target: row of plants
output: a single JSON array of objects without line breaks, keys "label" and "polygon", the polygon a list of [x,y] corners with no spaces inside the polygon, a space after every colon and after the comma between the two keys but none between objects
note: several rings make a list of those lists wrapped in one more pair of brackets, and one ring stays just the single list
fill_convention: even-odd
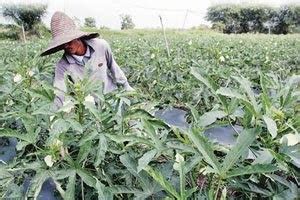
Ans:
[{"label": "row of plants", "polygon": [[[52,86],[53,66],[59,55],[45,59],[38,57],[40,51],[46,44],[46,40],[24,45],[8,42],[2,42],[1,81],[0,93],[1,123],[0,136],[6,138],[13,137],[18,139],[16,158],[0,164],[0,194],[2,198],[18,198],[24,196],[37,198],[44,182],[51,176],[56,188],[57,196],[66,199],[248,199],[255,198],[294,199],[299,197],[300,139],[298,130],[300,126],[299,109],[300,94],[299,89],[300,76],[294,74],[298,65],[297,56],[299,42],[295,38],[276,37],[264,43],[265,38],[261,38],[260,43],[254,41],[258,38],[237,38],[209,36],[198,37],[190,35],[189,41],[179,35],[170,39],[172,56],[168,57],[161,39],[156,36],[138,36],[136,40],[118,35],[117,38],[110,37],[116,59],[129,75],[129,79],[137,91],[128,93],[121,90],[103,96],[101,83],[90,82],[87,77],[75,84],[68,82],[68,94],[63,106],[58,110],[53,109],[54,90]],[[169,125],[154,116],[155,111],[164,107],[175,105],[188,110],[189,129],[184,129]],[[233,146],[223,145],[210,140],[203,133],[213,127],[218,127],[224,125],[242,127],[242,131],[236,130],[237,140]],[[29,188],[24,190],[24,182],[30,180]],[[13,53],[5,50],[11,47],[12,43],[14,47]],[[266,52],[270,57],[266,63]]]}]

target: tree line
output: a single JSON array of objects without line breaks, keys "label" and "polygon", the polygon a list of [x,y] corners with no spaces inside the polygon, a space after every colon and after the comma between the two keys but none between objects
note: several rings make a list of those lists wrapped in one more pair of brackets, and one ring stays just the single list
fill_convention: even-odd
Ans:
[{"label": "tree line", "polygon": [[[0,11],[3,17],[4,17],[10,21],[14,22],[14,24],[18,26],[23,28],[26,31],[31,31],[35,29],[38,24],[42,24],[42,19],[45,15],[47,11],[47,5],[45,4],[22,4],[24,3],[16,4],[8,4],[6,3],[1,5]],[[135,27],[131,16],[127,14],[122,14],[121,16],[120,14],[121,24],[121,29],[131,29]],[[86,17],[84,20],[84,26],[87,27],[96,28],[96,22],[95,18],[91,17]]]},{"label": "tree line", "polygon": [[[208,8],[207,12],[206,19],[212,23],[212,28],[225,33],[246,33],[250,32],[259,33],[264,33],[285,34],[295,32],[300,32],[300,5],[287,5],[279,7],[274,7],[262,5],[250,5],[224,4],[222,5],[216,5]],[[27,32],[32,32],[33,34],[42,36],[47,34],[49,32],[41,22],[42,17],[47,13],[47,5],[39,4],[3,4],[0,9],[1,13],[4,17],[13,21],[18,27],[22,27],[23,30]],[[123,15],[120,15],[121,21],[121,29],[131,29],[135,27],[131,16],[127,14]],[[92,17],[88,17],[84,19],[84,27],[96,27],[96,20]],[[17,31],[13,32],[17,28],[10,30],[10,34],[16,33],[18,35]],[[99,28],[108,28],[103,26]]]},{"label": "tree line", "polygon": [[274,7],[262,5],[247,5],[225,4],[220,5],[216,5],[208,8],[206,19],[212,23],[212,28],[223,32],[224,33],[244,33],[253,32],[264,33],[285,34],[293,32],[297,29],[299,32],[300,22],[300,5],[286,5],[279,7]]}]

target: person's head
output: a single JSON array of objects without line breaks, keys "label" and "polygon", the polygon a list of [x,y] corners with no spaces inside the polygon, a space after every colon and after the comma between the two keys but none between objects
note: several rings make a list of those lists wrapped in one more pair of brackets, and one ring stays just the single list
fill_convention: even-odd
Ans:
[{"label": "person's head", "polygon": [[[84,38],[84,40],[88,40],[99,36],[99,33],[93,32],[95,33],[90,33],[84,32],[80,30],[76,27],[75,22],[68,16],[65,13],[58,11],[53,14],[53,15],[51,19],[51,29],[52,39],[48,45],[48,46],[41,54],[41,56],[45,56],[56,52],[61,50],[65,50],[67,54],[68,53],[73,53],[77,54],[84,53],[86,52],[78,50],[77,46],[80,49],[84,49],[85,44],[77,38]],[[67,43],[69,44],[65,46],[66,42]],[[78,40],[76,41],[72,42],[74,41],[72,40]],[[71,42],[68,41],[73,41]],[[71,45],[72,47],[69,46]]]},{"label": "person's head", "polygon": [[81,39],[77,38],[79,39],[75,39],[65,44],[64,45],[64,49],[67,54],[71,54],[80,55],[80,56],[85,54],[86,50],[86,46],[84,42]]},{"label": "person's head", "polygon": [[[68,16],[65,13],[58,11],[53,14],[53,15],[51,19],[51,27],[52,39],[48,45],[48,46],[41,54],[41,56],[44,56],[49,55],[61,50],[65,50],[66,53],[71,54],[78,54],[76,55],[84,54],[86,47],[84,41],[77,38],[80,38],[86,40],[87,40],[98,37],[100,35],[96,32],[92,33],[84,32],[80,30],[76,27],[75,22]],[[68,43],[68,45],[64,44]]]}]

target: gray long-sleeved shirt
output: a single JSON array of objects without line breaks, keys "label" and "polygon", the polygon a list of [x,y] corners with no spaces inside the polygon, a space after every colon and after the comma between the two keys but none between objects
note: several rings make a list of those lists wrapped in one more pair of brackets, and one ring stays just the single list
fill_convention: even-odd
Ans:
[{"label": "gray long-sleeved shirt", "polygon": [[[104,85],[104,93],[110,92],[116,89],[118,84],[124,85],[124,89],[129,91],[133,89],[129,84],[125,75],[114,59],[112,52],[108,43],[103,39],[95,38],[93,39],[87,40],[84,42],[88,45],[89,51],[89,56],[88,60],[82,59],[86,61],[86,65],[90,66],[92,70],[91,77],[89,77],[93,80],[97,80],[103,81]],[[54,102],[55,106],[59,108],[63,105],[65,92],[67,92],[66,85],[64,81],[64,75],[66,71],[75,82],[82,79],[84,75],[84,65],[77,60],[72,56],[65,54],[56,65],[55,72],[54,84],[56,97]]]}]

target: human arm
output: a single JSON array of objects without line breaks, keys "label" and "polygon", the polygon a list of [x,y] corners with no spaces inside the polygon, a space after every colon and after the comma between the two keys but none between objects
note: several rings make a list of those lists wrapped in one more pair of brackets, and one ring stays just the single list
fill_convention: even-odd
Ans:
[{"label": "human arm", "polygon": [[106,47],[105,50],[105,54],[107,62],[108,69],[110,70],[112,77],[117,84],[119,84],[123,85],[124,89],[128,91],[132,91],[134,90],[130,85],[124,73],[120,67],[115,60],[111,49],[108,43],[106,41],[105,43]]},{"label": "human arm", "polygon": [[65,83],[64,76],[66,69],[61,63],[59,63],[56,65],[55,72],[54,81],[53,83],[55,96],[54,103],[55,108],[58,109],[61,107],[62,107],[64,101],[66,89],[66,85]]}]

